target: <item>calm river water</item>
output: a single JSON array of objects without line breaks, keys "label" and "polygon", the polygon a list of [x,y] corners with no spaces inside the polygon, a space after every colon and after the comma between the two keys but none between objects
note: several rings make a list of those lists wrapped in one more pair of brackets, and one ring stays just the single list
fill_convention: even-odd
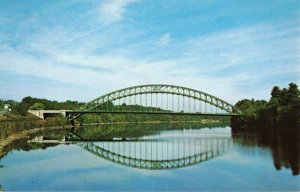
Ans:
[{"label": "calm river water", "polygon": [[66,130],[40,133],[12,144],[7,149],[7,154],[0,159],[0,190],[45,190],[49,191],[66,190],[143,191],[171,191],[176,190],[183,191],[194,190],[198,191],[202,190],[209,191],[215,190],[262,191],[268,190],[285,191],[300,191],[300,181],[299,172],[300,162],[299,153],[300,147],[298,135],[291,133],[284,135],[272,132],[265,133],[233,132],[229,126],[189,124],[181,125],[172,125],[168,124],[156,125],[131,125],[97,126],[82,127],[75,130]]}]

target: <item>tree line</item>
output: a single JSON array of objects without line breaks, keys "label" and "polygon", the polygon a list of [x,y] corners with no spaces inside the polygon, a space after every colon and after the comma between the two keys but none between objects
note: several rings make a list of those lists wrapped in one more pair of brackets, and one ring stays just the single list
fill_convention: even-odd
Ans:
[{"label": "tree line", "polygon": [[84,103],[76,101],[72,101],[68,100],[63,102],[53,101],[45,99],[35,98],[29,96],[24,98],[20,102],[12,100],[0,100],[0,110],[2,110],[5,104],[9,104],[12,111],[8,114],[2,115],[0,113],[0,138],[4,138],[13,133],[22,131],[26,129],[30,129],[40,127],[62,126],[67,124],[66,118],[62,115],[58,115],[42,120],[34,116],[27,113],[29,109],[37,110],[46,109],[53,110],[68,109],[72,110],[77,108],[83,105]]},{"label": "tree line", "polygon": [[21,102],[16,101],[12,100],[0,100],[0,108],[2,109],[4,104],[9,104],[12,110],[11,112],[12,114],[21,115],[26,115],[28,110],[30,109],[35,110],[40,110],[44,109],[51,110],[60,110],[62,109],[73,110],[78,108],[84,104],[83,102],[73,101],[68,100],[61,102],[48,100],[46,99],[35,98],[28,96],[21,100]]},{"label": "tree line", "polygon": [[271,92],[271,96],[269,101],[261,100],[254,100],[244,99],[239,101],[234,105],[246,116],[242,117],[236,117],[231,119],[233,128],[240,128],[244,127],[251,128],[261,128],[259,129],[274,128],[282,129],[291,128],[296,128],[300,129],[300,92],[298,86],[294,83],[290,83],[287,88],[279,88],[278,86],[274,86]]}]

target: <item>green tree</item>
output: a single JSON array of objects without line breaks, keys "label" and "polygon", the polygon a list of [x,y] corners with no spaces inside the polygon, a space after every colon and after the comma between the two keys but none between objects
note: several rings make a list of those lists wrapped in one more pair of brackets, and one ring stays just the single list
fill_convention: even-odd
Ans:
[{"label": "green tree", "polygon": [[45,109],[45,107],[43,103],[38,102],[28,108],[31,110],[41,110]]},{"label": "green tree", "polygon": [[[299,127],[300,123],[300,92],[297,85],[294,83],[290,83],[288,88],[281,89],[277,86],[274,86],[271,92],[271,97],[269,102],[263,101],[259,101],[249,100],[245,99],[238,102],[235,106],[243,112],[246,116],[246,121],[248,125],[256,124],[262,127],[276,127],[282,129],[285,127]],[[238,123],[238,120],[234,121]]]},{"label": "green tree", "polygon": [[288,92],[288,96],[293,98],[297,98],[298,97],[299,99],[300,93],[300,92],[297,85],[294,83],[290,83],[289,85]]},{"label": "green tree", "polygon": [[272,98],[279,98],[281,94],[281,91],[279,87],[277,86],[276,86],[272,89],[271,94]]}]

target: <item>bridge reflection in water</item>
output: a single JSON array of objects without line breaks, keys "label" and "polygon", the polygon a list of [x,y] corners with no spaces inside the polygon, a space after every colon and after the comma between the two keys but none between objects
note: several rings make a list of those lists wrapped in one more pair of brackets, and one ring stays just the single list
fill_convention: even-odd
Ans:
[{"label": "bridge reflection in water", "polygon": [[131,167],[143,169],[150,169],[154,170],[163,169],[171,169],[185,167],[213,159],[228,152],[232,145],[232,141],[231,137],[225,137],[221,136],[215,137],[183,137],[167,138],[136,140],[127,140],[129,141],[118,140],[95,142],[90,142],[80,141],[79,137],[72,133],[68,133],[67,138],[70,140],[77,140],[72,142],[88,151],[102,158],[112,162]]}]

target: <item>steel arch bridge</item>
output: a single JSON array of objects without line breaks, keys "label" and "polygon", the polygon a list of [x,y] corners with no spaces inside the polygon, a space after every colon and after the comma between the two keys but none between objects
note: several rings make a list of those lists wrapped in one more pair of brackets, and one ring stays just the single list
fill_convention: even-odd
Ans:
[{"label": "steel arch bridge", "polygon": [[159,84],[150,84],[148,85],[142,85],[130,87],[111,92],[101,96],[87,103],[76,110],[66,112],[67,118],[68,120],[72,121],[84,114],[89,113],[112,113],[145,114],[165,114],[176,115],[174,114],[183,115],[200,115],[223,116],[232,116],[241,115],[241,113],[231,104],[219,98],[201,91],[180,86]]},{"label": "steel arch bridge", "polygon": [[[231,137],[215,137],[207,139],[203,138],[196,138],[188,142],[182,140],[180,144],[176,141],[172,140],[158,141],[153,140],[145,141],[109,141],[97,143],[81,141],[80,137],[70,132],[67,136],[68,140],[95,155],[101,158],[112,162],[118,164],[134,168],[156,170],[161,170],[181,168],[190,166],[210,160],[225,154],[230,150],[232,143]],[[169,146],[169,151],[164,151],[158,146],[162,144],[168,148]],[[163,151],[161,155],[156,154],[159,150]],[[205,144],[205,148],[201,148],[201,144]],[[143,147],[140,146],[142,142]],[[115,149],[119,147],[119,149]]]}]

